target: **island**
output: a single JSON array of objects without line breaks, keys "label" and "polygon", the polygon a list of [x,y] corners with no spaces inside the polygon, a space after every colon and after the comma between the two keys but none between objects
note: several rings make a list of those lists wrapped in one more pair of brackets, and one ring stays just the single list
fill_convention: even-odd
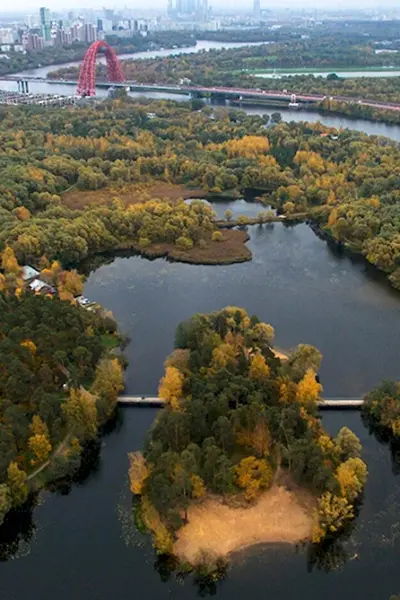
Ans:
[{"label": "island", "polygon": [[300,344],[283,362],[273,353],[274,328],[238,307],[227,307],[210,314],[198,314],[178,325],[175,338],[175,349],[165,362],[165,376],[160,380],[159,395],[166,402],[150,431],[144,451],[130,454],[130,486],[135,499],[134,509],[138,526],[151,532],[156,553],[176,556],[179,564],[216,574],[230,553],[257,543],[279,542],[294,543],[302,541],[317,544],[341,531],[352,519],[367,476],[367,467],[360,457],[361,445],[356,435],[344,426],[333,439],[324,429],[318,416],[317,404],[322,388],[316,377],[322,356],[315,347]]}]

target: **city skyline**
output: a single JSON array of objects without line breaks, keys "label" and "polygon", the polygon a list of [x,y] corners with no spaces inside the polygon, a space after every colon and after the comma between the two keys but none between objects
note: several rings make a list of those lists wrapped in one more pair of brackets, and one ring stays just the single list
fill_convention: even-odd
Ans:
[{"label": "city skyline", "polygon": [[[378,0],[338,0],[330,4],[324,5],[323,10],[332,11],[361,10],[376,10],[380,12],[386,9],[398,8],[398,4],[397,0],[384,0],[381,2]],[[294,10],[309,9],[321,10],[321,4],[315,0],[283,0],[280,2],[271,4],[266,2],[265,6],[261,2],[261,9],[281,10],[287,8]],[[213,7],[223,10],[241,13],[251,11],[253,6],[253,0],[246,0],[244,3],[238,0],[229,0],[229,2],[221,0],[214,0],[212,3]],[[62,0],[49,7],[54,12],[68,10],[78,10],[91,9],[98,10],[102,9],[102,4],[97,0],[86,0],[78,6],[73,6],[66,0]],[[11,8],[5,7],[0,14],[5,14],[39,10],[42,4],[39,0],[14,0]],[[146,7],[147,10],[167,10],[167,2],[164,0],[147,0]],[[143,11],[143,4],[139,2],[130,3],[129,7],[121,0],[120,2],[116,1],[111,7],[120,10],[126,8]]]}]

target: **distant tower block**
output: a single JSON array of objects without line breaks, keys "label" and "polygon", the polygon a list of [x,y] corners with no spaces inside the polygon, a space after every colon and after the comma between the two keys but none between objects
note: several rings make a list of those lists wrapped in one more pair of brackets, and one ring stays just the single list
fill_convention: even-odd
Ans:
[{"label": "distant tower block", "polygon": [[259,19],[261,16],[261,11],[260,0],[253,0],[253,17],[257,19]]}]

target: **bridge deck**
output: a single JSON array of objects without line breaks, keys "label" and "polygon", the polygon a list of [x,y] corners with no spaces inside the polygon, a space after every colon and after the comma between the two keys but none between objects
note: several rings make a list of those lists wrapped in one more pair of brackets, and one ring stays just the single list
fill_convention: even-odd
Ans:
[{"label": "bridge deck", "polygon": [[[363,404],[363,399],[357,398],[352,398],[348,399],[344,398],[332,398],[328,399],[322,399],[318,403],[318,407],[322,409],[359,409]],[[133,396],[123,395],[118,397],[118,402],[120,405],[141,406],[147,406],[160,407],[165,404],[165,400],[159,397],[151,396]]]}]

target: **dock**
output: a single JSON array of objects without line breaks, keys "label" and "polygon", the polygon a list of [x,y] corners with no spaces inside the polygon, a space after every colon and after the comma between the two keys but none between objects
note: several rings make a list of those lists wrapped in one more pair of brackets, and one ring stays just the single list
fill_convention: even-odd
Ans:
[{"label": "dock", "polygon": [[[353,410],[360,409],[365,401],[361,398],[342,398],[331,398],[321,399],[317,404],[319,408],[323,410],[330,409],[348,409]],[[154,396],[122,395],[118,397],[118,404],[127,406],[160,407],[164,406],[166,402],[164,399]]]}]

